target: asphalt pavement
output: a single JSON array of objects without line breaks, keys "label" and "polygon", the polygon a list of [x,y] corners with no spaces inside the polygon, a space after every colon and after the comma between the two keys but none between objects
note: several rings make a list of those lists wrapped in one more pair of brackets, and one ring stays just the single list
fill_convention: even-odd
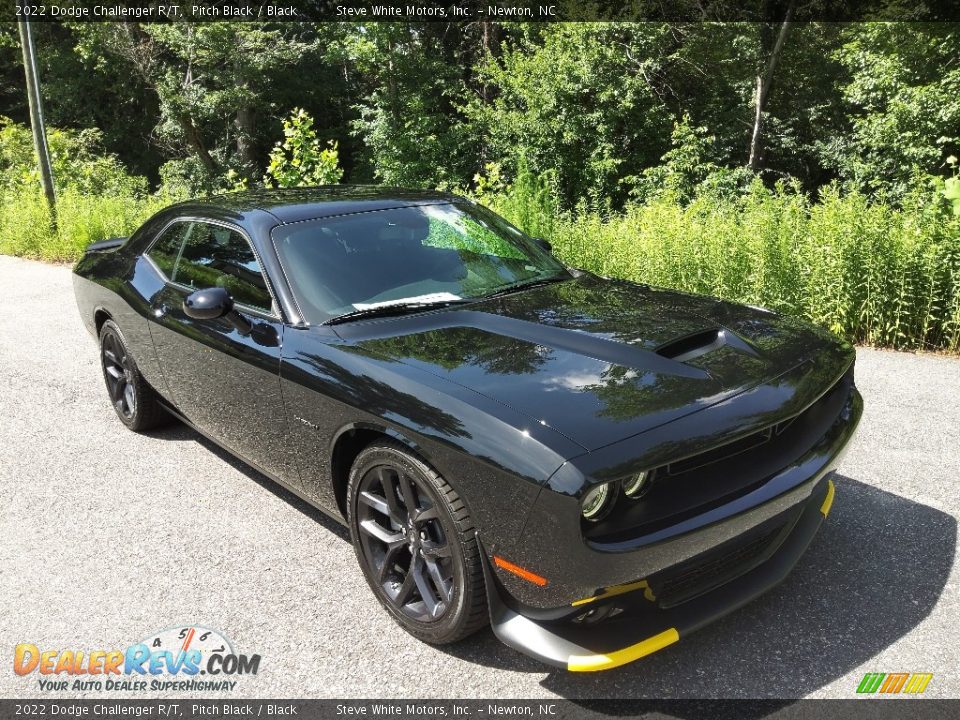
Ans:
[{"label": "asphalt pavement", "polygon": [[146,697],[152,694],[40,690],[36,673],[20,678],[11,669],[14,645],[28,642],[45,649],[119,650],[165,629],[198,625],[223,631],[237,652],[262,656],[258,674],[239,677],[230,697],[729,698],[851,697],[866,672],[933,672],[927,697],[960,697],[960,604],[958,600],[957,521],[960,506],[960,359],[860,349],[856,375],[866,406],[860,432],[840,468],[834,510],[788,581],[742,610],[651,657],[607,673],[578,675],[550,669],[500,644],[488,629],[452,647],[435,648],[416,641],[388,619],[365,584],[343,528],[181,425],[141,436],[124,429],[107,402],[94,342],[80,324],[68,268],[0,256],[0,697]]}]

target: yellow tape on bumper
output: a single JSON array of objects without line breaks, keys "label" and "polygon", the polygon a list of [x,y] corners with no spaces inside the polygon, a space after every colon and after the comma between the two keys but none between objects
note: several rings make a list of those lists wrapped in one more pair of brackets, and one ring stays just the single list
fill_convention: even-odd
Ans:
[{"label": "yellow tape on bumper", "polygon": [[821,506],[820,511],[825,518],[828,516],[834,501],[835,491],[835,487],[832,480],[828,480],[828,488],[826,496]]},{"label": "yellow tape on bumper", "polygon": [[584,672],[607,670],[626,664],[653,653],[679,640],[679,633],[674,627],[626,648],[606,654],[575,656],[569,656],[567,668],[569,671]]}]

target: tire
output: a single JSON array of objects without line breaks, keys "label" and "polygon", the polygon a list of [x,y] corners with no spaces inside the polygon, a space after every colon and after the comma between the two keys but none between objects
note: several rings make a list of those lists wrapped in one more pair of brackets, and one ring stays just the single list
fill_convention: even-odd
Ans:
[{"label": "tire", "polygon": [[161,405],[156,391],[147,383],[138,370],[132,357],[129,353],[122,333],[119,328],[112,320],[108,320],[102,326],[99,337],[101,366],[110,401],[119,419],[130,429],[138,432],[155,428],[168,422],[171,418]]},{"label": "tire", "polygon": [[481,554],[470,515],[464,502],[441,476],[399,443],[384,441],[369,446],[358,455],[351,469],[347,492],[348,523],[357,559],[373,592],[394,620],[416,638],[432,644],[454,643],[488,624],[488,616]]}]

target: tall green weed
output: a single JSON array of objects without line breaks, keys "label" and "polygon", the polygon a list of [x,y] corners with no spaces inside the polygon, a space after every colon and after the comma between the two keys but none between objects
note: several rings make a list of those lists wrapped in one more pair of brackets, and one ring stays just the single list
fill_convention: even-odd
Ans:
[{"label": "tall green weed", "polygon": [[84,248],[92,242],[110,237],[130,235],[147,217],[174,201],[166,196],[152,195],[86,195],[79,191],[67,190],[58,195],[58,224],[56,233],[51,228],[50,218],[44,197],[40,191],[22,189],[16,192],[8,192],[0,196],[0,254],[16,255],[49,261],[72,262],[79,258]]}]

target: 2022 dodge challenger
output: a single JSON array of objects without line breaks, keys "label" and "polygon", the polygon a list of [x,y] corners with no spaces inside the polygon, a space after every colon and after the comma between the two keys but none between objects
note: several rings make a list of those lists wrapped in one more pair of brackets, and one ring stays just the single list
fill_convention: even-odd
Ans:
[{"label": "2022 dodge challenger", "polygon": [[483,207],[449,194],[342,186],[239,194],[179,204],[157,213],[130,238],[94,243],[74,269],[75,292],[82,319],[97,340],[109,398],[124,425],[140,432],[177,417],[307,501],[348,525],[358,561],[373,592],[389,614],[414,636],[435,644],[456,641],[489,623],[501,641],[549,664],[580,671],[613,668],[657,650],[752,599],[786,577],[830,510],[835,491],[830,477],[862,414],[852,347],[811,326],[761,309],[602,277],[562,266],[542,240],[532,239]]}]

